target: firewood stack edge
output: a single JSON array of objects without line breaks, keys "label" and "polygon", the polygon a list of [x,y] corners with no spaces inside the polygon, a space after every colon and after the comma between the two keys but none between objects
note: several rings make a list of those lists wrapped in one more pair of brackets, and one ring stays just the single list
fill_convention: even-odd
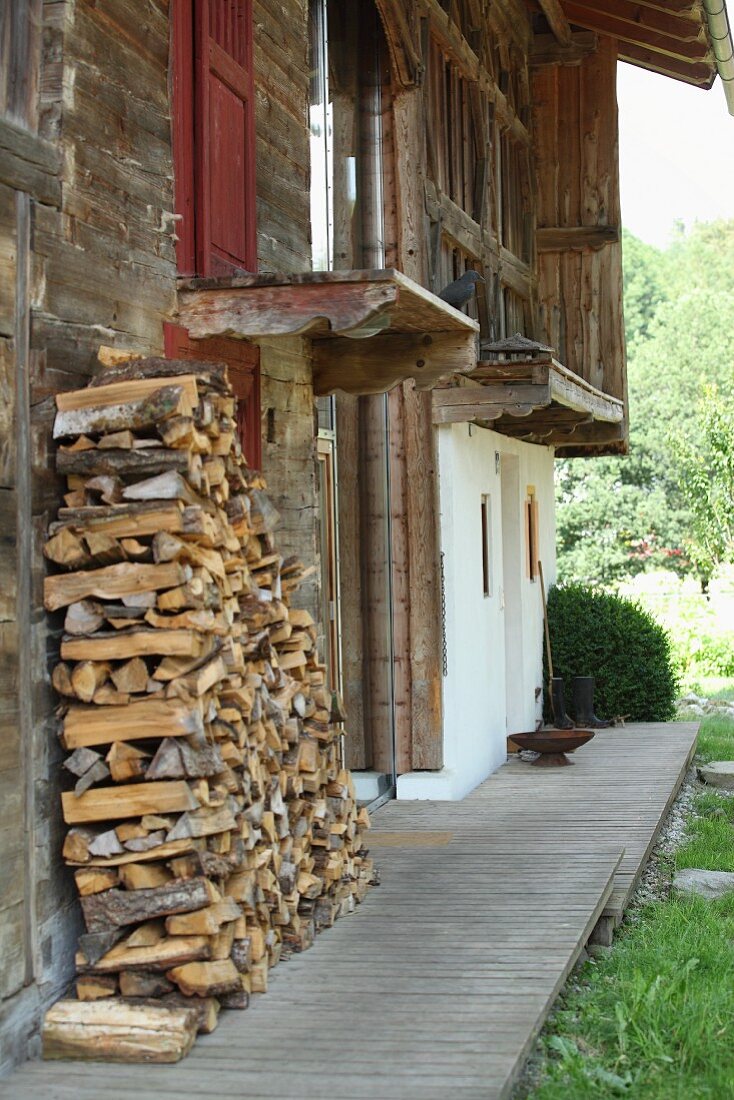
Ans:
[{"label": "firewood stack edge", "polygon": [[315,935],[362,900],[375,872],[362,840],[369,816],[356,805],[352,778],[341,764],[339,714],[317,653],[313,617],[289,604],[307,569],[297,560],[282,560],[273,535],[277,517],[260,475],[247,470],[234,426],[235,403],[224,365],[147,358],[108,369],[85,389],[57,396],[57,471],[67,479],[68,491],[44,550],[58,570],[45,579],[45,608],[64,617],[60,662],[54,669],[68,789],[62,795],[64,821],[70,826],[62,854],[74,873],[86,928],[76,952],[76,997],[59,1002],[46,1015],[43,1031],[44,1057],[173,1062],[188,1052],[197,1032],[215,1028],[219,1007],[246,1008],[251,993],[266,992],[269,966],[311,945]]}]

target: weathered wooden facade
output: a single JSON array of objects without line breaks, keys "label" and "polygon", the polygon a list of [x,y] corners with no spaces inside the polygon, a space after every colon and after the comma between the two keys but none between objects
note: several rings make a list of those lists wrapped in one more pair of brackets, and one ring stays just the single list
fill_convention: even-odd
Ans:
[{"label": "weathered wooden facade", "polygon": [[[55,393],[79,387],[97,369],[99,347],[229,359],[241,379],[245,427],[281,514],[280,542],[292,553],[322,564],[301,598],[319,616],[349,716],[348,762],[387,777],[442,769],[445,737],[438,438],[472,431],[505,439],[513,456],[611,453],[626,449],[615,77],[618,58],[708,88],[717,70],[704,7],[696,0],[667,3],[469,0],[20,0],[0,9],[0,386],[0,511],[3,527],[0,566],[2,852],[0,902],[2,1068],[26,1054],[42,1009],[66,984],[78,917],[60,860],[55,703],[48,680],[61,629],[42,613],[43,538],[61,491],[53,470],[50,430]],[[445,305],[435,293],[470,267],[485,277],[469,318]],[[508,354],[495,346],[517,332],[551,351]],[[528,554],[519,518],[505,539],[505,556]],[[530,477],[518,472],[514,489],[532,528]]]}]

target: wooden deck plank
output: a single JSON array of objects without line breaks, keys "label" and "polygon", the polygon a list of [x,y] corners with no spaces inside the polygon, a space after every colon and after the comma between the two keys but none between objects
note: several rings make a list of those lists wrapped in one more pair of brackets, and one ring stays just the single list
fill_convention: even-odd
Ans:
[{"label": "wooden deck plank", "polygon": [[244,1013],[225,1013],[215,1034],[200,1039],[189,1058],[175,1066],[114,1066],[72,1063],[29,1063],[0,1084],[0,1100],[169,1100],[182,1095],[212,1100],[243,1095],[253,1100],[413,1100],[504,1100],[556,996],[601,913],[614,916],[625,906],[693,752],[697,726],[683,723],[603,731],[574,755],[574,768],[541,771],[515,758],[461,803],[391,803],[375,814],[374,851],[383,880],[355,914],[318,938],[313,949],[272,970],[270,992]]}]

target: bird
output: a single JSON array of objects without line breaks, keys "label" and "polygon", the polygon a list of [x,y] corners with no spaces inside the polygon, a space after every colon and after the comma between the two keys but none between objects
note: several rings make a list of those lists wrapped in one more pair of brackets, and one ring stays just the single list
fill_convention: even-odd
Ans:
[{"label": "bird", "polygon": [[458,309],[470,300],[475,291],[477,282],[485,282],[484,278],[475,270],[471,269],[466,271],[460,278],[449,284],[439,292],[438,297]]}]

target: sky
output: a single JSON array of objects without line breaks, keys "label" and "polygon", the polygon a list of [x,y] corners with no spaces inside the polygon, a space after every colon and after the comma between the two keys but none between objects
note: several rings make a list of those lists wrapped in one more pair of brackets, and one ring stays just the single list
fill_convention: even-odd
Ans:
[{"label": "sky", "polygon": [[720,218],[734,219],[734,116],[729,115],[722,86],[718,78],[710,90],[705,91],[621,62],[618,68],[618,85],[622,219],[627,229],[648,243],[663,248],[669,243],[675,221],[681,219],[688,228],[696,221],[710,221]]}]

